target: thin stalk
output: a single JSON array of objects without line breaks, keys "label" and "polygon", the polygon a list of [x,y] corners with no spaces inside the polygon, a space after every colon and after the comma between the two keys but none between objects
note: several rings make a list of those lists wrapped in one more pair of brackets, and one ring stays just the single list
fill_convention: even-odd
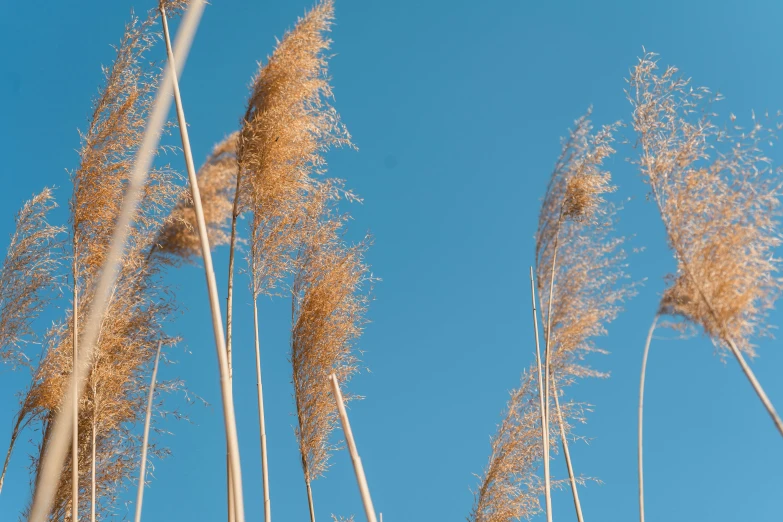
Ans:
[{"label": "thin stalk", "polygon": [[135,515],[134,522],[140,522],[142,509],[143,497],[146,475],[146,466],[148,446],[149,431],[151,420],[151,415],[154,396],[154,392],[162,344],[162,341],[159,341],[154,365],[153,369],[148,397],[143,437],[139,479],[138,484]]},{"label": "thin stalk", "polygon": [[226,483],[227,491],[227,502],[228,522],[235,522],[235,512],[234,505],[235,501],[233,493],[232,481],[231,480],[230,457],[228,450],[228,445],[226,445],[226,475],[227,479]]},{"label": "thin stalk", "polygon": [[335,374],[331,374],[330,377],[335,400],[345,436],[346,442],[351,458],[360,492],[365,512],[368,522],[377,522],[364,470],[355,443],[340,388],[338,380]]},{"label": "thin stalk", "polygon": [[[233,297],[234,263],[236,244],[237,222],[239,214],[239,202],[241,178],[241,168],[237,168],[236,184],[233,204],[229,252],[228,277],[226,304],[226,348],[229,365],[229,377],[231,385],[233,386],[232,342],[233,324]],[[227,484],[228,512],[228,518],[229,522],[235,522],[236,518],[234,503],[233,483],[231,477],[232,473],[227,449],[227,465],[226,469],[228,477]]]},{"label": "thin stalk", "polygon": [[[180,132],[198,225],[198,229],[207,282],[220,370],[225,425],[227,442],[230,459],[231,484],[233,491],[237,522],[245,522],[240,460],[228,356],[223,330],[217,289],[204,216],[188,134],[178,83],[176,75],[172,75],[172,84]],[[160,9],[169,63],[175,68],[174,57],[171,46],[165,9],[162,5]]]},{"label": "thin stalk", "polygon": [[72,446],[71,450],[72,464],[72,520],[78,521],[79,483],[78,444],[78,418],[79,410],[78,405],[79,399],[77,391],[77,385],[79,376],[78,371],[78,290],[76,278],[76,253],[74,253],[74,265],[73,312],[73,338],[72,342],[73,346],[72,362],[73,368],[73,380],[72,406],[73,410],[72,425]]},{"label": "thin stalk", "polygon": [[745,360],[742,354],[732,339],[727,339],[728,343],[732,352],[739,363],[745,375],[775,424],[779,432],[783,435],[783,424],[774,407],[758,381],[750,367]]},{"label": "thin stalk", "polygon": [[545,397],[544,398],[542,371],[538,325],[536,303],[535,296],[536,292],[533,272],[533,268],[530,266],[531,294],[535,337],[536,351],[536,357],[541,418],[542,438],[544,449],[543,454],[545,482],[545,493],[547,520],[551,521],[551,513],[552,509],[551,492],[550,465],[548,456],[550,452],[549,443],[549,434],[548,425],[544,403]]},{"label": "thin stalk", "polygon": [[553,375],[552,382],[553,394],[557,411],[559,428],[564,455],[566,461],[572,493],[575,509],[577,516],[578,522],[584,522],[582,511],[577,489],[577,485],[574,473],[568,444],[566,436],[564,420],[559,402],[558,391],[555,380]]},{"label": "thin stalk", "polygon": [[96,522],[96,414],[97,412],[95,407],[93,410],[92,430],[91,445],[92,449],[91,462],[91,513],[90,518],[91,522]]},{"label": "thin stalk", "polygon": [[313,501],[311,485],[309,480],[306,480],[306,486],[308,499],[308,503],[310,516],[310,522],[315,522],[315,518]]},{"label": "thin stalk", "polygon": [[[545,386],[544,390],[545,400],[544,406],[547,432],[549,431],[549,421],[550,417],[549,413],[550,373],[550,365],[551,355],[550,351],[551,335],[551,321],[553,302],[554,286],[556,270],[556,264],[559,241],[559,234],[563,216],[561,205],[561,210],[557,225],[554,246],[550,282],[547,321],[547,326],[545,332]],[[551,510],[547,511],[547,521],[552,522],[552,517]],[[550,457],[548,453],[545,456],[545,461],[548,461]]]},{"label": "thin stalk", "polygon": [[648,333],[643,354],[643,358],[640,381],[638,418],[638,471],[639,493],[640,522],[644,522],[645,518],[644,511],[644,494],[643,471],[643,418],[644,396],[647,361],[652,338],[659,318],[657,313],[654,318]]},{"label": "thin stalk", "polygon": [[23,421],[21,411],[20,411],[13,428],[8,450],[5,459],[2,471],[0,474],[0,491],[1,493],[4,482],[4,479],[7,471],[10,460],[11,455],[21,427]]},{"label": "thin stalk", "polygon": [[265,522],[271,522],[271,506],[269,493],[268,472],[267,441],[266,441],[264,408],[261,367],[260,358],[260,349],[259,328],[257,300],[254,289],[253,309],[254,313],[255,347],[256,363],[258,406],[260,434],[263,487],[264,511],[264,518]]}]

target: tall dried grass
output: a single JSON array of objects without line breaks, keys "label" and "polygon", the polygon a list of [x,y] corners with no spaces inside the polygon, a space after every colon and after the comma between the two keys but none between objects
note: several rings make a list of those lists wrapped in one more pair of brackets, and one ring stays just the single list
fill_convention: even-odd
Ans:
[{"label": "tall dried grass", "polygon": [[258,401],[261,438],[265,521],[271,520],[260,355],[260,343],[258,336],[257,300],[259,296],[276,294],[279,281],[294,270],[293,254],[305,239],[308,208],[323,184],[314,176],[323,173],[325,166],[324,152],[334,146],[350,146],[350,137],[329,102],[332,97],[325,53],[331,43],[324,35],[330,28],[333,17],[333,1],[325,0],[317,4],[283,38],[255,77],[237,141],[237,172],[229,249],[228,297],[227,308],[227,345],[231,359],[233,312],[234,256],[237,238],[237,219],[244,210],[252,213],[249,260],[254,308]]},{"label": "tall dried grass", "polygon": [[362,331],[369,298],[360,289],[369,281],[368,268],[363,259],[368,244],[368,240],[351,247],[344,246],[338,234],[339,222],[326,216],[300,253],[300,264],[292,288],[292,334],[291,357],[297,417],[297,434],[309,504],[311,521],[315,519],[312,500],[311,482],[326,473],[330,454],[336,447],[329,441],[337,421],[337,409],[332,399],[328,377],[334,373],[342,383],[346,383],[357,370],[358,360],[352,348]]},{"label": "tall dried grass", "polygon": [[[88,319],[85,325],[78,361],[79,372],[72,371],[68,386],[61,387],[58,400],[60,407],[44,419],[46,443],[41,444],[42,456],[36,478],[35,493],[29,515],[30,520],[38,522],[48,518],[53,506],[60,510],[64,504],[55,505],[62,497],[58,483],[63,484],[61,472],[67,456],[66,448],[73,422],[72,417],[77,409],[71,401],[78,403],[86,386],[87,377],[92,373],[93,352],[97,341],[105,336],[104,314],[108,306],[121,302],[114,291],[128,273],[150,272],[143,265],[123,262],[126,247],[130,252],[144,251],[144,246],[150,244],[149,238],[155,233],[159,211],[148,214],[143,210],[151,205],[142,205],[139,219],[135,219],[140,201],[148,203],[167,196],[148,174],[168,109],[171,90],[164,85],[158,91],[154,103],[145,105],[150,109],[145,130],[131,156],[135,156],[135,160],[128,163],[130,171],[123,171],[127,184],[122,204],[116,217],[107,249],[96,240],[98,255],[81,258],[102,261],[101,268],[88,264],[83,265],[87,275],[97,274],[90,286]],[[182,38],[178,39],[178,51],[186,56],[204,5],[197,0],[187,11],[181,29]],[[114,153],[125,154],[127,142],[120,138],[118,149],[112,153],[108,150],[101,156],[109,161],[115,161]],[[96,102],[96,114],[102,114],[102,108],[117,106],[116,100],[106,100],[102,97]],[[76,243],[75,255],[78,267],[82,247],[90,254],[94,253],[88,246]],[[85,209],[78,207],[79,198],[74,198],[72,212],[76,216]],[[128,288],[146,284],[147,278],[123,285]],[[128,47],[122,46],[118,49],[119,63],[128,63],[121,59]],[[165,75],[168,82],[175,71],[167,67]],[[93,125],[97,118],[92,118],[91,127],[101,129],[114,126]],[[98,133],[96,143],[103,144],[102,133]],[[80,304],[73,315],[78,317]],[[84,222],[90,225],[88,213]],[[143,337],[145,332],[142,328],[138,335]],[[96,225],[95,230],[100,233],[101,227]],[[86,273],[76,271],[81,278]],[[108,204],[107,212],[114,208]],[[121,115],[130,114],[126,109]],[[129,95],[130,100],[139,98]],[[140,42],[143,38],[130,40]],[[87,165],[98,166],[87,161]]]},{"label": "tall dried grass", "polygon": [[[662,298],[658,314],[676,316],[691,324],[701,327],[721,353],[731,353],[736,359],[782,436],[783,423],[743,356],[756,356],[751,338],[766,333],[765,318],[780,293],[783,282],[774,276],[780,262],[772,253],[781,244],[777,230],[780,224],[780,172],[763,153],[762,145],[775,137],[774,129],[768,128],[753,115],[750,129],[743,129],[732,121],[733,129],[723,129],[716,124],[712,104],[720,99],[705,88],[695,88],[672,66],[660,73],[655,53],[646,53],[631,71],[627,96],[633,108],[633,127],[637,134],[640,154],[637,164],[658,208],[677,267]],[[640,483],[640,518],[644,519],[642,479],[642,437],[641,428],[644,376],[643,372],[640,395],[639,441]],[[654,320],[643,358],[644,369],[654,326]]]},{"label": "tall dried grass", "polygon": [[[613,237],[614,208],[604,200],[604,195],[613,191],[609,172],[602,165],[615,152],[612,145],[617,124],[609,125],[593,132],[589,114],[579,119],[563,144],[563,148],[547,188],[540,214],[536,240],[536,265],[539,299],[542,305],[545,342],[545,419],[551,421],[549,393],[553,393],[559,410],[559,387],[566,386],[578,378],[606,375],[590,368],[585,361],[587,354],[604,351],[595,345],[595,338],[606,334],[606,325],[618,315],[624,300],[633,293],[633,286],[627,284],[624,266],[623,238]],[[558,412],[557,416],[577,517],[581,521],[583,517],[570,455],[568,448],[563,416]]]}]

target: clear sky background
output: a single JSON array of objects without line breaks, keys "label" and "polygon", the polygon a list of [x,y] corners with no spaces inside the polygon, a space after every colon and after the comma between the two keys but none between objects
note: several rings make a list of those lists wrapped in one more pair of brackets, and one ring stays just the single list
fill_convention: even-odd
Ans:
[{"label": "clear sky background", "polygon": [[[592,104],[597,125],[631,117],[624,80],[645,45],[695,81],[727,96],[716,109],[724,116],[783,108],[783,39],[780,34],[783,5],[777,2],[534,2],[489,0],[481,2],[336,0],[332,72],[337,107],[360,150],[329,153],[330,170],[365,199],[352,207],[351,238],[370,230],[376,239],[368,257],[379,282],[360,346],[368,369],[350,383],[350,390],[366,397],[348,410],[376,506],[387,522],[465,520],[489,452],[489,442],[511,390],[534,357],[528,274],[540,200],[567,128]],[[646,404],[646,484],[648,520],[736,522],[779,521],[783,443],[733,358],[722,363],[708,339],[654,341],[650,358]],[[58,186],[59,218],[65,223],[70,187],[67,171],[78,166],[78,128],[85,128],[91,101],[101,81],[100,64],[109,65],[131,7],[142,13],[155,4],[150,0],[84,2],[3,2],[0,20],[0,248],[5,248],[15,213],[23,201],[46,185]],[[663,276],[674,267],[654,205],[645,200],[646,188],[626,158],[635,154],[626,144],[609,164],[619,188],[614,200],[624,202],[619,231],[647,250],[630,258],[631,277],[646,282],[600,344],[612,353],[591,362],[612,375],[608,380],[586,381],[568,390],[569,397],[595,406],[579,433],[590,440],[573,444],[576,472],[602,480],[580,490],[587,520],[626,521],[637,517],[636,420],[639,369],[644,339],[663,287]],[[161,379],[180,377],[211,406],[183,406],[193,423],[167,421],[162,425],[174,433],[158,440],[172,449],[172,457],[155,463],[155,479],[145,495],[144,521],[215,521],[225,516],[225,455],[218,377],[202,268],[187,265],[170,276],[182,308],[168,330],[185,338],[169,355],[179,363],[161,368]],[[214,143],[237,127],[257,64],[312,2],[287,0],[281,2],[215,1],[206,10],[181,82],[195,158],[200,164]],[[289,352],[290,302],[263,300],[260,310],[272,509],[276,520],[307,520],[307,502],[295,438]],[[248,520],[263,519],[250,300],[246,275],[240,273],[236,300],[235,387]],[[318,521],[329,520],[330,513],[364,518],[349,458],[345,451],[334,454],[332,470],[312,484]],[[0,501],[0,521],[14,520],[29,498],[27,458],[39,433],[26,432],[21,438]],[[754,370],[779,410],[783,409],[783,351],[778,340],[760,340]],[[4,454],[25,373],[0,369],[0,447]],[[568,491],[553,496],[556,520],[575,519]],[[225,297],[226,248],[215,253],[221,297]],[[117,511],[132,514],[131,491]],[[564,478],[564,460],[556,459],[552,471]],[[770,322],[783,325],[783,313],[773,312]],[[165,49],[158,45],[152,54],[162,62]],[[183,172],[182,155],[169,158]],[[56,310],[45,317],[48,322],[63,314]]]}]

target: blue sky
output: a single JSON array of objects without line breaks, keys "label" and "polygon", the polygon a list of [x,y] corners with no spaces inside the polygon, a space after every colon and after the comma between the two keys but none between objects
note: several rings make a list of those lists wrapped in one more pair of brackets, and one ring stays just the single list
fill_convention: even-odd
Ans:
[{"label": "blue sky", "polygon": [[[539,202],[567,128],[592,104],[596,124],[630,119],[624,79],[645,45],[695,81],[727,96],[717,109],[724,115],[783,108],[780,21],[783,5],[776,2],[518,2],[371,2],[336,0],[332,72],[337,107],[360,150],[329,153],[330,170],[365,199],[350,207],[352,238],[371,230],[376,240],[368,256],[379,282],[361,346],[368,369],[351,383],[351,391],[366,396],[349,411],[376,507],[387,521],[463,520],[471,509],[473,489],[489,455],[489,443],[507,398],[533,354],[528,278]],[[703,337],[687,341],[655,340],[650,357],[646,403],[646,484],[648,520],[778,521],[783,443],[733,359],[722,361]],[[67,171],[77,166],[78,128],[83,129],[101,79],[100,64],[109,64],[131,7],[144,13],[154,1],[77,3],[7,2],[0,23],[0,175],[0,247],[5,248],[17,207],[45,185],[56,185],[63,222],[70,192]],[[590,440],[571,449],[577,472],[602,480],[581,490],[584,513],[589,520],[626,521],[637,515],[635,447],[638,376],[644,338],[672,262],[654,206],[645,200],[645,187],[626,158],[635,152],[626,144],[609,164],[624,206],[619,231],[647,250],[631,257],[630,275],[647,281],[600,343],[612,353],[592,362],[612,374],[609,380],[586,381],[568,390],[571,398],[595,405],[580,433]],[[224,454],[218,378],[202,268],[189,265],[170,276],[182,308],[169,329],[185,339],[170,355],[179,363],[161,368],[161,378],[180,377],[212,406],[185,406],[192,423],[166,422],[173,456],[155,464],[155,480],[145,495],[144,521],[219,520],[224,514]],[[236,128],[256,66],[311,2],[215,2],[207,8],[180,84],[197,164],[217,141]],[[285,300],[264,301],[260,308],[273,515],[279,520],[307,519],[307,504],[295,439],[288,353],[290,306]],[[250,297],[241,278],[236,303],[235,390],[249,521],[262,519]],[[347,452],[339,452],[328,475],[312,484],[318,520],[363,513]],[[14,520],[29,496],[26,454],[36,433],[24,434],[0,499],[0,520]],[[783,356],[777,340],[763,339],[753,366],[773,402],[783,410]],[[1,370],[0,447],[6,446],[24,373]],[[555,518],[574,518],[567,492],[554,496]],[[227,250],[214,254],[224,297]],[[552,472],[565,476],[564,462],[558,458]],[[773,311],[770,323],[783,324],[783,314]],[[170,161],[184,171],[181,155]]]}]

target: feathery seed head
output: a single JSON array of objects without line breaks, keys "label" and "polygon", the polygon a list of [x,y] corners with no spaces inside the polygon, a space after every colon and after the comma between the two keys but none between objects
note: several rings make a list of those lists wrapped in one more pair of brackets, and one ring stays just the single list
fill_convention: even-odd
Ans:
[{"label": "feathery seed head", "polygon": [[677,265],[676,274],[669,277],[670,285],[662,297],[661,312],[682,317],[703,328],[716,344],[725,347],[730,340],[749,355],[754,353],[750,338],[767,332],[762,321],[781,292],[783,282],[774,276],[780,265],[773,252],[780,244],[779,228],[780,216],[780,169],[772,167],[760,146],[776,138],[774,125],[764,126],[754,115],[750,130],[744,130],[731,117],[732,130],[719,128],[709,105],[720,97],[711,95],[708,89],[691,87],[689,81],[679,78],[672,66],[659,75],[654,53],[647,53],[631,72],[629,99],[634,109],[633,123],[641,152],[637,162],[660,212]]},{"label": "feathery seed head", "polygon": [[304,214],[308,205],[307,200],[319,191],[320,181],[314,177],[325,170],[324,154],[330,147],[351,146],[350,136],[329,101],[332,97],[324,53],[330,46],[325,34],[330,28],[333,16],[333,1],[325,0],[320,2],[285,35],[266,64],[260,70],[254,81],[248,107],[239,136],[237,160],[243,181],[240,188],[242,205],[253,213],[251,248],[255,254],[252,260],[256,293],[268,293],[273,291],[279,279],[290,269],[291,261],[287,256],[298,247],[302,237],[299,227],[306,221]]},{"label": "feathery seed head", "polygon": [[33,334],[31,324],[56,293],[59,281],[57,271],[61,264],[62,242],[59,237],[65,228],[49,225],[47,215],[56,205],[51,189],[46,188],[23,205],[16,217],[16,225],[0,273],[0,362],[25,365],[28,359],[22,350],[25,340]]},{"label": "feathery seed head", "polygon": [[[606,126],[593,133],[588,113],[576,121],[575,126],[563,143],[562,151],[550,180],[542,205],[536,237],[536,273],[545,339],[550,335],[546,328],[551,323],[552,338],[550,342],[553,369],[562,387],[576,377],[604,375],[587,367],[583,361],[588,353],[603,351],[594,346],[594,338],[605,334],[606,324],[614,319],[622,308],[622,302],[633,294],[633,286],[629,286],[624,272],[625,256],[622,247],[625,239],[612,237],[616,210],[601,196],[614,190],[609,172],[602,170],[603,163],[613,152],[613,133],[618,124]],[[553,267],[555,280],[550,316],[550,283]]]},{"label": "feathery seed head", "polygon": [[362,332],[369,299],[362,291],[363,285],[372,281],[363,258],[370,239],[351,247],[346,247],[335,232],[340,227],[325,219],[321,228],[313,235],[313,239],[300,254],[302,258],[292,287],[293,315],[291,357],[298,423],[297,434],[305,476],[308,482],[317,478],[327,471],[329,455],[336,448],[328,441],[337,421],[337,412],[331,393],[328,377],[333,372],[344,385],[357,370],[358,359],[353,352],[353,346]]},{"label": "feathery seed head", "polygon": [[[236,182],[236,149],[237,133],[232,133],[214,147],[212,152],[197,173],[198,183],[210,248],[229,243],[229,229],[232,213],[232,204]],[[191,261],[201,254],[200,242],[197,231],[196,217],[190,190],[184,189],[160,232],[156,242],[156,252],[167,255],[168,259],[174,263],[178,260]]]},{"label": "feathery seed head", "polygon": [[512,392],[504,418],[491,442],[491,454],[478,489],[475,494],[474,506],[469,517],[469,522],[509,522],[513,520],[528,519],[541,511],[539,496],[542,491],[542,485],[537,474],[538,463],[542,458],[542,435],[540,419],[540,411],[535,372],[528,371],[523,374],[520,387]]}]

